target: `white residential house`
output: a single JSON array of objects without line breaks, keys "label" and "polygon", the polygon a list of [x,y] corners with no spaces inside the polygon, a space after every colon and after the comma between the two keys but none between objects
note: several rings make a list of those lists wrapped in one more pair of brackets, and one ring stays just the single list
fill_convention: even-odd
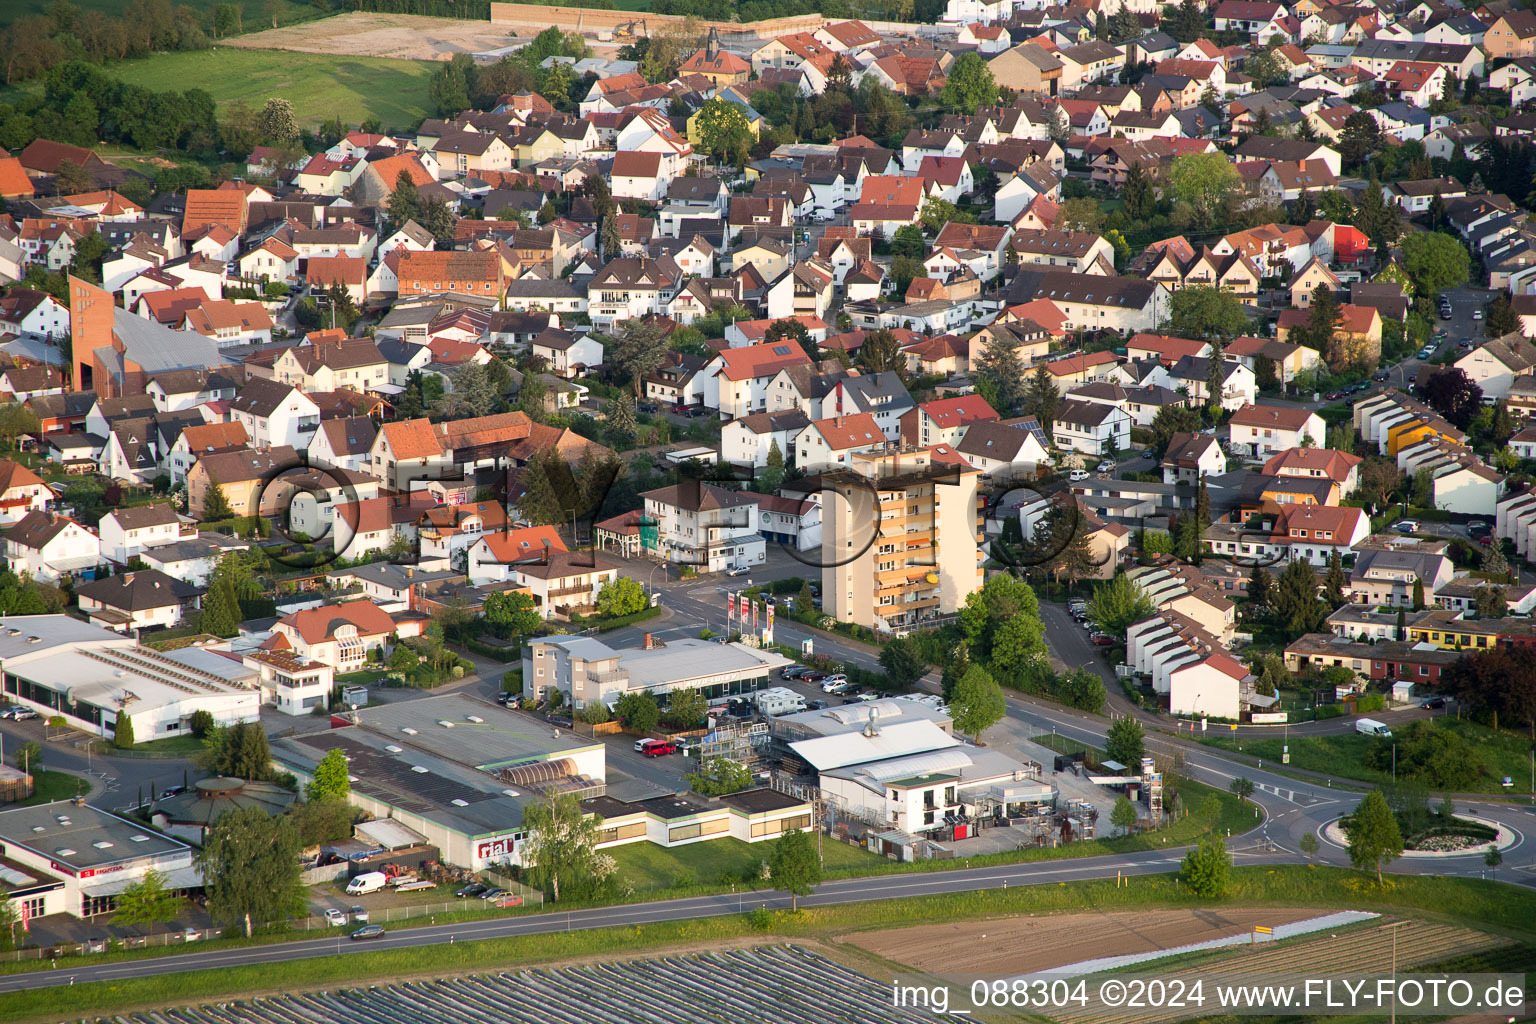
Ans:
[{"label": "white residential house", "polygon": [[188,536],[197,536],[196,524],[185,524],[171,505],[158,503],[114,510],[103,516],[98,525],[101,558],[123,566],[149,548],[176,543]]},{"label": "white residential house", "polygon": [[758,503],[750,496],[696,480],[684,480],[678,484],[642,493],[645,514],[656,521],[657,531],[653,553],[675,564],[693,566],[697,572],[712,572],[761,564],[766,558],[765,541],[758,531]]},{"label": "white residential house", "polygon": [[1250,405],[1237,410],[1230,419],[1230,444],[1239,451],[1247,451],[1256,456],[1265,457],[1292,448],[1322,445],[1326,439],[1326,424],[1316,412],[1302,408]]},{"label": "white residential house", "polygon": [[5,533],[5,549],[10,569],[18,575],[28,574],[45,583],[57,583],[64,575],[95,568],[102,561],[98,536],[70,518],[45,511],[34,511],[28,513]]},{"label": "white residential house", "polygon": [[247,380],[231,408],[232,421],[242,424],[254,448],[289,447],[306,450],[321,422],[320,408],[297,388],[276,381],[253,377]]},{"label": "white residential house", "polygon": [[1131,419],[1120,407],[1087,400],[1067,398],[1062,400],[1053,418],[1054,443],[1056,447],[1094,456],[1127,451],[1130,441]]}]

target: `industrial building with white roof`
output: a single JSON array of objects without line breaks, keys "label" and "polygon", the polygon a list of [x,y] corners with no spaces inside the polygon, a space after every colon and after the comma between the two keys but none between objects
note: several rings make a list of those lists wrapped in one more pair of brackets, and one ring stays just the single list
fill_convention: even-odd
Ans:
[{"label": "industrial building with white roof", "polygon": [[101,736],[111,736],[121,715],[132,718],[133,735],[138,742],[186,734],[191,715],[201,709],[211,713],[217,725],[259,720],[260,698],[255,671],[213,652],[190,648],[163,654],[111,630],[85,624],[64,614],[0,617],[0,684],[8,698],[45,714],[62,716],[70,725]]}]

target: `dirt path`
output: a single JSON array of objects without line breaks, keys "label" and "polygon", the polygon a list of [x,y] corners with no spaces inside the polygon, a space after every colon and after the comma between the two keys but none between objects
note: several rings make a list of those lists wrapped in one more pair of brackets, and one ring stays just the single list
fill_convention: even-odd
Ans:
[{"label": "dirt path", "polygon": [[352,12],[338,16],[235,37],[223,41],[220,45],[256,49],[277,49],[319,54],[425,60],[446,60],[458,53],[471,53],[500,48],[516,42],[512,26],[444,18],[359,12]]},{"label": "dirt path", "polygon": [[1090,959],[1165,949],[1250,932],[1254,925],[1274,926],[1321,916],[1318,909],[1237,908],[1201,910],[1151,910],[1039,916],[921,926],[840,936],[839,940],[922,971],[986,975],[1040,971]]}]

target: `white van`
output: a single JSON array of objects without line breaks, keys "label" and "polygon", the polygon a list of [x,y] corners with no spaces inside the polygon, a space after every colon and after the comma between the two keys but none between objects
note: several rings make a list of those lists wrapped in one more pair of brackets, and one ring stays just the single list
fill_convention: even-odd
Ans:
[{"label": "white van", "polygon": [[1392,733],[1389,727],[1385,724],[1375,720],[1362,717],[1355,722],[1355,731],[1362,734],[1386,738],[1392,738]]},{"label": "white van", "polygon": [[349,895],[358,895],[370,893],[383,889],[387,883],[387,876],[382,872],[369,872],[353,877],[344,891]]}]

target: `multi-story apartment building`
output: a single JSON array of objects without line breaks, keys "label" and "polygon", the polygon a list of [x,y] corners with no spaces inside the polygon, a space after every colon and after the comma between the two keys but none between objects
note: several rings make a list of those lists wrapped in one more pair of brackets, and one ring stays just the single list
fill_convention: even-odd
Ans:
[{"label": "multi-story apartment building", "polygon": [[983,584],[979,547],[978,471],[967,464],[945,458],[928,449],[890,446],[881,450],[852,453],[849,472],[825,478],[823,528],[823,609],[838,619],[889,632],[911,627],[925,619],[958,613],[967,596]]},{"label": "multi-story apartment building", "polygon": [[698,572],[712,572],[761,564],[765,561],[766,543],[758,531],[758,503],[756,497],[687,478],[676,485],[643,493],[645,520],[641,528],[642,548],[675,563],[694,566]]}]

